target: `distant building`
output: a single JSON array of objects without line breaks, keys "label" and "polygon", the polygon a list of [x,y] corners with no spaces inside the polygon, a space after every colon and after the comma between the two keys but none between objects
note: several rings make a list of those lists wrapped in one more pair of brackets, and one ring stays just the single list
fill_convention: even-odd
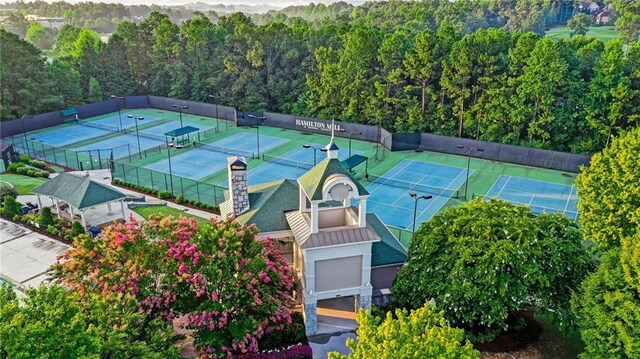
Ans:
[{"label": "distant building", "polygon": [[50,28],[60,29],[65,23],[65,19],[62,17],[42,17],[35,15],[26,15],[26,19],[32,22],[36,22],[41,24],[42,26]]},{"label": "distant building", "polygon": [[601,6],[594,2],[584,2],[579,6],[581,11],[586,11],[592,14],[599,10],[600,10]]}]

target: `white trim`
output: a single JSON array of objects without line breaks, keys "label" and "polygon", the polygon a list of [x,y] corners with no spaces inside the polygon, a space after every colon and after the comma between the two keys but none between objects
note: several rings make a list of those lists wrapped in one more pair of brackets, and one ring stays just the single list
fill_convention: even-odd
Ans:
[{"label": "white trim", "polygon": [[262,238],[267,237],[275,239],[282,238],[292,237],[293,239],[293,235],[291,230],[282,230],[278,231],[261,232],[256,235],[256,238]]}]

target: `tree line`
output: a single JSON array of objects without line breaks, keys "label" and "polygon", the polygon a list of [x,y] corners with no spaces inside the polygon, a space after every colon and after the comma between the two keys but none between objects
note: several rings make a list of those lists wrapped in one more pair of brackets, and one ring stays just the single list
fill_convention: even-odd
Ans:
[{"label": "tree line", "polygon": [[[469,31],[468,21],[443,17],[432,23],[418,13],[414,13],[415,20],[396,24],[392,11],[375,17],[383,24],[377,25],[368,20],[370,12],[352,22],[328,21],[319,27],[300,18],[288,24],[276,20],[259,26],[243,13],[220,17],[215,24],[206,14],[196,12],[192,18],[179,24],[172,22],[168,15],[155,12],[141,22],[122,21],[107,42],[103,42],[95,31],[66,24],[55,38],[56,58],[46,62],[37,48],[6,31],[2,31],[2,51],[13,55],[1,57],[3,81],[15,86],[4,86],[0,112],[2,120],[103,99],[111,95],[151,94],[200,101],[212,100],[207,95],[214,95],[217,102],[244,110],[263,110],[381,125],[396,132],[428,132],[580,153],[593,153],[603,148],[613,136],[637,125],[640,115],[640,42],[618,39],[606,45],[597,39],[579,36],[555,42],[535,31],[510,30],[509,19],[502,28],[482,27]],[[451,7],[468,4],[464,2],[446,3]],[[400,6],[398,2],[389,2],[386,7]],[[515,28],[528,28],[520,22]]]}]

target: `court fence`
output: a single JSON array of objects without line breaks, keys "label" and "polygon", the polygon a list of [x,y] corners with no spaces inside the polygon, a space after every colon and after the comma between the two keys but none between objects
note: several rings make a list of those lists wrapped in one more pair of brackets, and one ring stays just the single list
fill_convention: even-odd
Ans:
[{"label": "court fence", "polygon": [[112,169],[112,179],[159,191],[169,191],[175,196],[181,195],[186,199],[200,202],[207,205],[217,206],[225,200],[224,195],[226,188],[216,185],[195,180],[180,176],[154,170],[119,161],[114,161]]}]

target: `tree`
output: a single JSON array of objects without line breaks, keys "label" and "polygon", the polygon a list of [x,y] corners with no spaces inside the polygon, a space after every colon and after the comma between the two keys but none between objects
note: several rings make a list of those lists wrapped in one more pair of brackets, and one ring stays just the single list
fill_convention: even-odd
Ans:
[{"label": "tree", "polygon": [[105,97],[100,84],[96,78],[92,77],[89,80],[89,88],[87,97],[87,101],[90,102],[97,102],[102,101]]},{"label": "tree", "polygon": [[615,24],[616,28],[620,31],[622,40],[627,44],[638,41],[640,37],[640,4],[636,1],[614,0],[613,4],[618,15],[619,16]]},{"label": "tree", "polygon": [[54,225],[54,219],[52,213],[51,208],[47,207],[43,207],[41,211],[39,218],[39,224],[45,228],[50,225]]},{"label": "tree", "polygon": [[82,89],[80,85],[80,74],[69,61],[62,59],[54,59],[50,65],[49,70],[51,74],[54,90],[58,95],[62,96],[65,106],[73,106],[81,104],[82,100]]},{"label": "tree", "polygon": [[373,316],[370,311],[361,310],[357,317],[358,326],[357,333],[357,341],[349,338],[346,343],[352,352],[345,356],[335,352],[329,353],[329,359],[387,358],[479,358],[481,354],[473,348],[471,343],[465,340],[463,330],[449,327],[444,317],[444,312],[438,310],[428,302],[424,307],[411,311],[396,309],[394,318],[390,311],[384,319]]},{"label": "tree", "polygon": [[19,201],[18,203],[15,198],[11,196],[5,196],[3,199],[2,208],[5,215],[9,216],[13,216],[19,213],[21,209]]},{"label": "tree", "polygon": [[10,284],[5,283],[0,286],[0,338],[0,357],[14,358],[18,359],[39,357],[56,358],[99,358],[100,342],[97,336],[95,328],[89,325],[80,303],[75,303],[62,287],[56,285],[49,287],[43,285],[36,289],[26,289],[25,298],[18,300]]},{"label": "tree", "polygon": [[600,267],[583,284],[580,292],[573,303],[577,315],[581,318],[580,325],[581,333],[585,346],[585,351],[579,356],[584,359],[598,358],[627,359],[640,357],[640,348],[638,344],[640,340],[640,292],[632,285],[625,280],[625,276],[620,263],[620,249],[613,249],[602,255]]},{"label": "tree", "polygon": [[570,36],[579,35],[585,35],[589,31],[589,27],[591,23],[591,17],[584,13],[578,13],[572,18],[568,20],[567,25],[572,31]]},{"label": "tree", "polygon": [[[294,282],[288,265],[277,250],[277,243],[269,239],[255,240],[257,229],[253,226],[245,227],[230,219],[209,223],[200,229],[195,219],[153,218],[143,224],[131,219],[126,225],[117,225],[104,231],[104,238],[98,242],[83,234],[76,238],[73,249],[63,257],[64,261],[55,266],[56,277],[84,298],[100,296],[125,313],[133,306],[136,310],[131,314],[142,315],[137,328],[149,343],[149,333],[163,333],[161,323],[167,324],[175,317],[182,316],[187,320],[186,328],[193,330],[194,341],[202,354],[223,356],[257,351],[257,341],[265,332],[280,329],[291,322],[290,309],[293,304]],[[156,328],[150,331],[149,324]]]},{"label": "tree", "polygon": [[573,320],[570,305],[571,294],[591,270],[593,266],[591,259],[581,243],[581,233],[575,223],[558,214],[545,214],[535,217],[528,208],[495,199],[488,201],[476,199],[463,206],[451,207],[439,213],[428,222],[423,223],[416,233],[409,249],[408,261],[398,274],[393,287],[394,298],[401,307],[418,308],[427,300],[434,299],[438,306],[446,312],[445,316],[451,325],[464,329],[468,337],[480,341],[493,339],[502,332],[517,328],[518,313],[523,310],[533,310],[553,312],[557,321],[562,325],[571,324]]},{"label": "tree", "polygon": [[624,238],[632,237],[637,232],[640,221],[640,213],[636,212],[640,205],[640,166],[636,156],[640,150],[640,129],[634,129],[623,136],[612,141],[610,146],[601,153],[597,154],[592,157],[590,166],[583,168],[576,180],[580,201],[578,201],[579,219],[585,238],[591,241],[601,250],[606,250],[620,246]]},{"label": "tree", "polygon": [[58,53],[63,57],[72,54],[75,48],[75,43],[82,29],[78,27],[69,24],[65,24],[59,31],[55,43],[55,48]]},{"label": "tree", "polygon": [[40,50],[27,41],[22,40],[16,35],[0,29],[0,55],[0,74],[3,84],[11,84],[11,86],[0,86],[0,120],[19,117],[26,114],[32,114],[52,110],[60,105],[60,97],[53,92],[50,75],[47,70],[45,59],[42,55]]},{"label": "tree", "polygon": [[49,29],[46,28],[41,24],[37,22],[32,22],[27,29],[25,39],[40,49],[48,49],[53,48],[54,38]]}]

